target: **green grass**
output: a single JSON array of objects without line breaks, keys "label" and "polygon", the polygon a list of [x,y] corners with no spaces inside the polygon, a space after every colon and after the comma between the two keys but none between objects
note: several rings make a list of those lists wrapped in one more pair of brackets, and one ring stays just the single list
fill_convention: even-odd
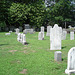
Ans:
[{"label": "green grass", "polygon": [[[24,74],[25,75],[67,75],[65,74],[65,70],[67,67],[67,56],[68,52],[70,49],[71,48],[75,46],[75,40],[69,40],[69,34],[67,35],[67,39],[62,41],[62,57],[63,61],[62,62],[58,62],[54,61],[54,52],[56,52],[51,50],[50,52],[50,42],[49,37],[45,36],[45,40],[38,40],[38,32],[37,32],[33,34],[26,34],[26,39],[29,44],[27,45],[23,45],[19,42],[17,40],[17,34],[16,36],[14,32],[7,36],[4,34],[7,32],[1,32],[0,35],[0,75],[23,75],[23,74],[22,74],[18,73],[24,69],[28,69],[27,70],[26,74]],[[14,52],[8,52],[12,50],[18,50]]]}]

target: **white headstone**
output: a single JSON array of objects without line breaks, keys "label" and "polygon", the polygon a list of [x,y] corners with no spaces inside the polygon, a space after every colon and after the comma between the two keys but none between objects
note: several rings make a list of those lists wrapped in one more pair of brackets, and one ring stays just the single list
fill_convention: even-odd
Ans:
[{"label": "white headstone", "polygon": [[20,41],[22,44],[23,40],[23,32],[21,35]]},{"label": "white headstone", "polygon": [[17,28],[14,30],[16,31],[15,34],[18,34],[19,33],[19,29]]},{"label": "white headstone", "polygon": [[5,35],[10,35],[10,33],[5,33]]},{"label": "white headstone", "polygon": [[21,33],[18,33],[17,37],[17,41],[21,41]]},{"label": "white headstone", "polygon": [[43,33],[41,32],[39,32],[38,36],[38,40],[44,40],[43,37]]},{"label": "white headstone", "polygon": [[24,33],[23,35],[23,39],[22,42],[24,46],[26,42],[26,37]]},{"label": "white headstone", "polygon": [[72,30],[70,33],[70,40],[74,40],[74,32]]},{"label": "white headstone", "polygon": [[42,25],[41,29],[41,33],[43,34],[43,40],[44,38],[44,27]]},{"label": "white headstone", "polygon": [[67,31],[63,31],[62,34],[62,40],[65,40],[66,39]]},{"label": "white headstone", "polygon": [[57,24],[56,23],[52,29],[51,27],[50,34],[50,50],[61,50],[61,40],[62,28],[60,26],[59,28]]},{"label": "white headstone", "polygon": [[73,47],[69,50],[68,54],[68,58],[67,69],[65,71],[66,74],[75,73],[75,47]]},{"label": "white headstone", "polygon": [[12,31],[9,31],[9,33],[12,33]]},{"label": "white headstone", "polygon": [[50,29],[53,27],[51,26],[47,26],[47,31],[46,36],[50,36]]}]

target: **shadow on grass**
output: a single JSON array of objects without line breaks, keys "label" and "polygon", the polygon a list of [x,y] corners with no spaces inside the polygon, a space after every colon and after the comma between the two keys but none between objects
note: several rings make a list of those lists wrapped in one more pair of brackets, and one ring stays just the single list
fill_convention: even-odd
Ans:
[{"label": "shadow on grass", "polygon": [[24,44],[24,45],[28,45],[30,43],[27,42],[25,43]]},{"label": "shadow on grass", "polygon": [[0,44],[0,46],[8,45],[10,44]]},{"label": "shadow on grass", "polygon": [[65,46],[63,47],[61,48],[63,49],[67,47]]}]

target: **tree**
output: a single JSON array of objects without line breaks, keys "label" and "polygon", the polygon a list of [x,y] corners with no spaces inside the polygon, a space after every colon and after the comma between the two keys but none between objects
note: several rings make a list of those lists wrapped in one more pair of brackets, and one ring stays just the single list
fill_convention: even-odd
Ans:
[{"label": "tree", "polygon": [[71,3],[67,0],[61,0],[54,5],[47,9],[50,9],[48,10],[50,15],[51,15],[51,17],[54,22],[59,24],[60,25],[64,22],[73,20],[72,19],[72,15],[73,15],[71,10],[72,8]]}]

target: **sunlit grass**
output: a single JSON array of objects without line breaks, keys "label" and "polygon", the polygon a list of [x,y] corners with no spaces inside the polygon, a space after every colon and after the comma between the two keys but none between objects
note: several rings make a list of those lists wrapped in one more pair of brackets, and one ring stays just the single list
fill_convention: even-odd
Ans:
[{"label": "sunlit grass", "polygon": [[65,70],[67,67],[67,54],[70,48],[74,47],[75,45],[75,40],[70,40],[69,34],[67,35],[67,39],[62,41],[62,48],[61,53],[62,51],[62,57],[63,61],[62,62],[58,62],[54,61],[54,52],[56,52],[51,50],[50,52],[50,42],[49,37],[45,36],[45,40],[38,40],[38,32],[37,32],[33,34],[26,34],[26,39],[29,44],[27,45],[23,45],[19,42],[17,40],[17,34],[16,36],[14,32],[7,36],[6,37],[5,32],[1,32],[3,33],[0,33],[0,75],[23,75],[19,72],[22,71],[24,69],[26,69],[27,70],[25,74],[24,75],[67,75],[65,74]]}]

